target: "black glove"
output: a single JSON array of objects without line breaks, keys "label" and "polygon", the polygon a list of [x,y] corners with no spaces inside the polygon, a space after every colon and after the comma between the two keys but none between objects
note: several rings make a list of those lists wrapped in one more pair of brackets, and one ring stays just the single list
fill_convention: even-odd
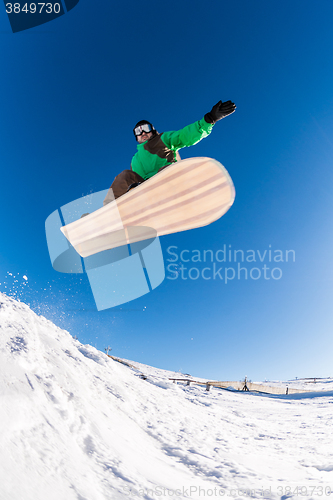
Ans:
[{"label": "black glove", "polygon": [[221,100],[212,108],[212,110],[204,116],[204,118],[207,123],[211,123],[213,124],[225,117],[231,114],[235,111],[236,107],[236,105],[232,102],[230,100],[223,103]]}]

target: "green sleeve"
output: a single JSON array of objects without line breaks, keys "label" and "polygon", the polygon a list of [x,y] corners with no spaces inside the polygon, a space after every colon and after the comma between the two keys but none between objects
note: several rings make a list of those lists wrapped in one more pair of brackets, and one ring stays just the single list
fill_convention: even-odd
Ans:
[{"label": "green sleeve", "polygon": [[204,138],[208,136],[212,131],[213,125],[208,123],[203,118],[195,123],[189,125],[178,131],[174,131],[166,132],[162,133],[161,138],[164,143],[170,150],[174,150],[176,151],[182,148],[194,145]]}]

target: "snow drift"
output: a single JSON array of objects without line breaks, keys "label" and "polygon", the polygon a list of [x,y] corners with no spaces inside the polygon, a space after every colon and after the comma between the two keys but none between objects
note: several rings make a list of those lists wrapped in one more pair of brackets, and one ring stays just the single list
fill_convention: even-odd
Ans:
[{"label": "snow drift", "polygon": [[279,498],[285,495],[296,496],[295,488],[302,487],[302,498],[313,497],[333,487],[332,425],[333,393],[326,392],[325,397],[274,398],[214,389],[208,393],[203,387],[172,384],[167,378],[175,374],[145,366],[146,380],[140,378],[140,371],[123,366],[90,346],[85,346],[44,318],[36,315],[25,305],[0,294],[0,500],[109,500],[131,498],[214,498],[229,497]]}]

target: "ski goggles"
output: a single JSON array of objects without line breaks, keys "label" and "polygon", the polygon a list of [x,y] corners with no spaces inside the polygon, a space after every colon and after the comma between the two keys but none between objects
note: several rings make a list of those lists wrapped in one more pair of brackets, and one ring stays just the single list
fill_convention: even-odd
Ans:
[{"label": "ski goggles", "polygon": [[141,135],[143,133],[148,133],[152,131],[152,128],[150,124],[146,123],[146,124],[141,125],[134,128],[134,135],[137,136]]}]

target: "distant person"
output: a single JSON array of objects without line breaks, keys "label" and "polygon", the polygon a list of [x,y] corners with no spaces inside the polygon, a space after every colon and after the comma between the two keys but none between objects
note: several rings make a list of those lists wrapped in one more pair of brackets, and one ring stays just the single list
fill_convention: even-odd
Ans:
[{"label": "distant person", "polygon": [[131,170],[125,170],[116,176],[103,203],[105,205],[118,198],[131,189],[137,186],[157,173],[167,166],[179,160],[178,150],[182,148],[194,145],[211,133],[214,124],[218,121],[234,112],[236,108],[235,104],[229,100],[225,102],[220,101],[201,119],[189,125],[178,131],[174,131],[158,133],[150,122],[146,120],[139,121],[134,127],[133,132],[137,142],[137,152],[133,157],[131,163]]}]

